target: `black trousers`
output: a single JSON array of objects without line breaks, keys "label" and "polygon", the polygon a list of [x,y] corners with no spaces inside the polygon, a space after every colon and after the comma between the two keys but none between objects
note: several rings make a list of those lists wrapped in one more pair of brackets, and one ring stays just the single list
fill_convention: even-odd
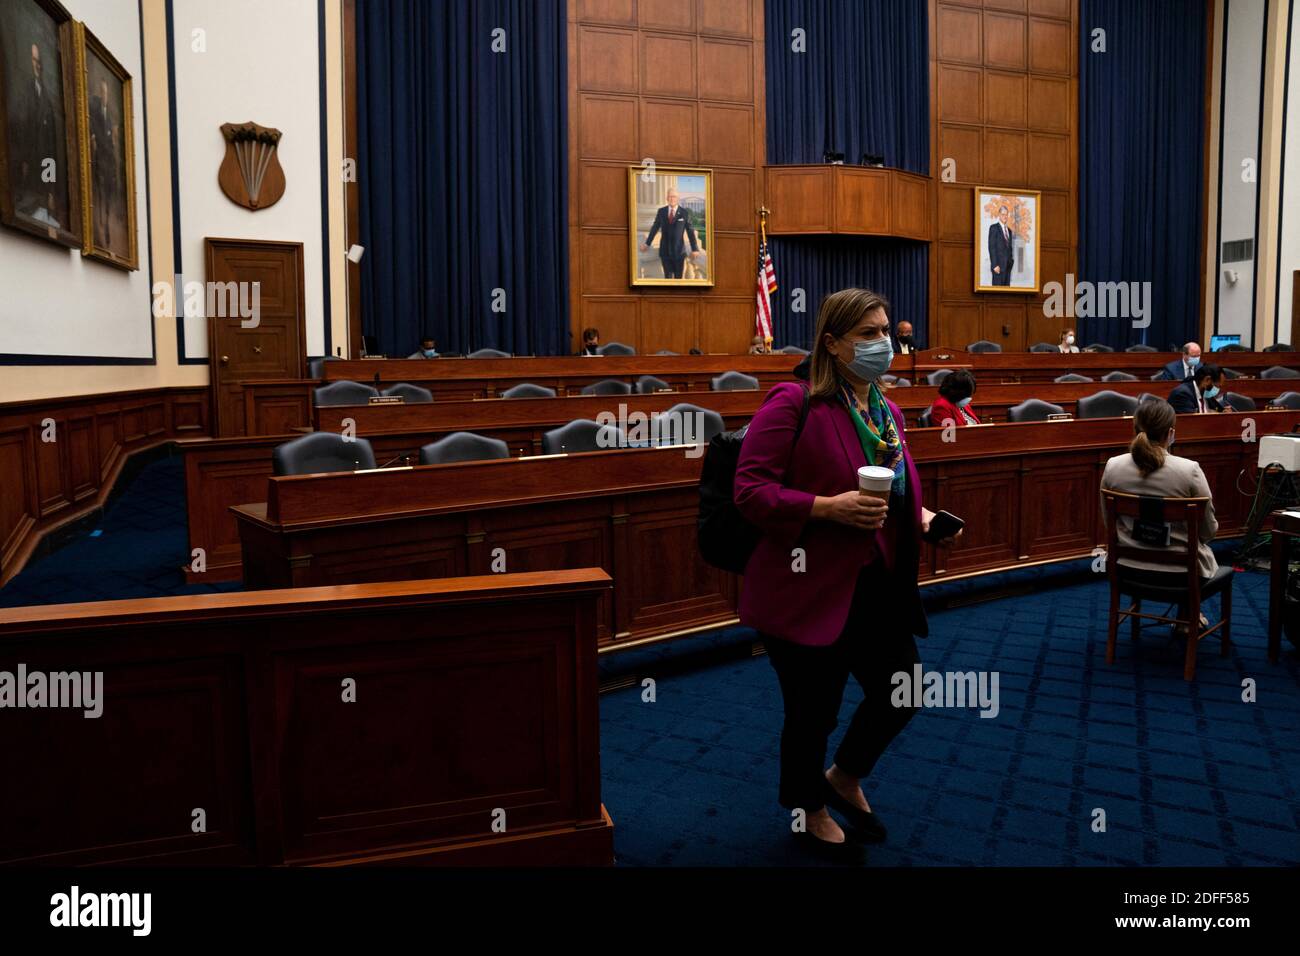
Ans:
[{"label": "black trousers", "polygon": [[896,708],[891,702],[894,674],[901,671],[910,674],[920,657],[910,628],[892,616],[887,571],[877,563],[861,573],[844,630],[833,645],[812,648],[765,635],[765,647],[782,689],[785,717],[781,738],[779,801],[783,807],[814,812],[824,807],[823,786],[828,738],[838,725],[841,701],[850,673],[865,693],[833,758],[840,771],[860,779],[868,775],[885,749],[909,721],[915,711],[911,705]]},{"label": "black trousers", "polygon": [[685,258],[684,254],[681,256],[675,257],[665,257],[661,256],[661,264],[664,278],[673,278],[678,279],[682,278],[684,268]]}]

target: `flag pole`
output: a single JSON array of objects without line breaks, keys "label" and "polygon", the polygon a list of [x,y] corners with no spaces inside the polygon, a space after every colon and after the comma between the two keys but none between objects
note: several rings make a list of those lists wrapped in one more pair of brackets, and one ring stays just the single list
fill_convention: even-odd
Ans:
[{"label": "flag pole", "polygon": [[[764,252],[764,260],[766,256],[767,237],[766,234],[766,224],[770,211],[765,205],[761,205],[758,211],[760,220],[760,226],[761,248]],[[773,338],[770,334],[764,337],[765,348],[770,352],[773,342]]]}]

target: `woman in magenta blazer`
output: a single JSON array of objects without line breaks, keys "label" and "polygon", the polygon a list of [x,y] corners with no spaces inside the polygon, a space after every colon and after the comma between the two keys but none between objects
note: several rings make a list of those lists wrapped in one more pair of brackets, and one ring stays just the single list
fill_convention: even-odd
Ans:
[{"label": "woman in magenta blazer", "polygon": [[934,427],[941,427],[950,421],[957,427],[981,424],[979,417],[970,405],[976,386],[975,378],[969,370],[959,369],[944,377],[939,386],[939,394],[930,409],[930,424]]},{"label": "woman in magenta blazer", "polygon": [[[792,812],[796,839],[819,855],[851,863],[863,859],[861,843],[883,841],[886,831],[871,811],[859,783],[913,714],[910,706],[893,706],[894,673],[910,673],[919,659],[914,638],[928,630],[917,584],[921,535],[933,514],[921,506],[919,477],[906,446],[903,415],[875,384],[892,361],[887,300],[866,289],[845,289],[828,296],[821,304],[810,362],[808,412],[797,442],[793,441],[803,403],[804,385],[783,382],[771,390],[748,428],[735,476],[735,505],[764,534],[746,566],[740,603],[741,622],[761,632],[784,698],[779,801]],[[829,770],[825,766],[828,736],[837,726],[841,697],[851,673],[865,692]],[[870,463],[891,469],[895,475],[888,502],[858,492],[858,469]],[[851,825],[848,835],[827,811],[829,805]]]}]

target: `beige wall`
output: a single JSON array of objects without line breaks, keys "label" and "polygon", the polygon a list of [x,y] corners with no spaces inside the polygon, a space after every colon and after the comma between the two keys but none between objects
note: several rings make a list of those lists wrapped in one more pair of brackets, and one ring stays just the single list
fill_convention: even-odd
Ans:
[{"label": "beige wall", "polygon": [[[139,223],[141,275],[147,278],[151,265],[154,283],[169,281],[173,271],[171,138],[165,0],[143,0],[143,93],[148,122],[144,132],[148,145],[148,231],[143,221]],[[155,363],[150,365],[0,366],[0,403],[160,387],[201,386],[208,383],[207,365],[178,364],[175,315],[154,318]],[[346,346],[346,291],[343,266],[344,234],[343,186],[340,173],[343,157],[342,0],[326,0],[327,109],[326,135],[330,151],[330,167],[336,177],[330,188],[331,247],[320,254],[331,256],[331,330],[334,342]],[[142,144],[136,145],[137,190],[144,195],[145,156]],[[303,226],[303,240],[321,245],[319,218]],[[183,190],[203,172],[185,169],[180,181]],[[221,16],[222,0],[205,0],[214,18]],[[215,159],[210,182],[199,178],[197,188],[215,188]],[[313,94],[303,109],[315,112],[318,104],[313,81]],[[315,42],[315,4],[311,4],[312,46]],[[308,146],[314,163],[319,153],[319,143]],[[4,237],[15,242],[37,242],[23,237]],[[244,120],[250,117],[232,116],[228,120]],[[319,183],[314,202],[319,206]]]}]

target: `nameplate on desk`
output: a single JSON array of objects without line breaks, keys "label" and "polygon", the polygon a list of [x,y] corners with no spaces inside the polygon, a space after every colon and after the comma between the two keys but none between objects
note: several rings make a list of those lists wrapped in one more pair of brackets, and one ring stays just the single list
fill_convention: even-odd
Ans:
[{"label": "nameplate on desk", "polygon": [[387,405],[404,404],[404,398],[399,395],[380,395],[378,396],[370,396],[368,399],[368,404],[373,405]]},{"label": "nameplate on desk", "polygon": [[380,467],[370,469],[357,469],[352,474],[369,474],[393,471],[406,470],[413,470],[413,465],[402,465],[398,466]]},{"label": "nameplate on desk", "polygon": [[1069,413],[1054,413],[1048,415],[1046,418],[1047,421],[1069,421],[1073,420],[1073,415]]}]

